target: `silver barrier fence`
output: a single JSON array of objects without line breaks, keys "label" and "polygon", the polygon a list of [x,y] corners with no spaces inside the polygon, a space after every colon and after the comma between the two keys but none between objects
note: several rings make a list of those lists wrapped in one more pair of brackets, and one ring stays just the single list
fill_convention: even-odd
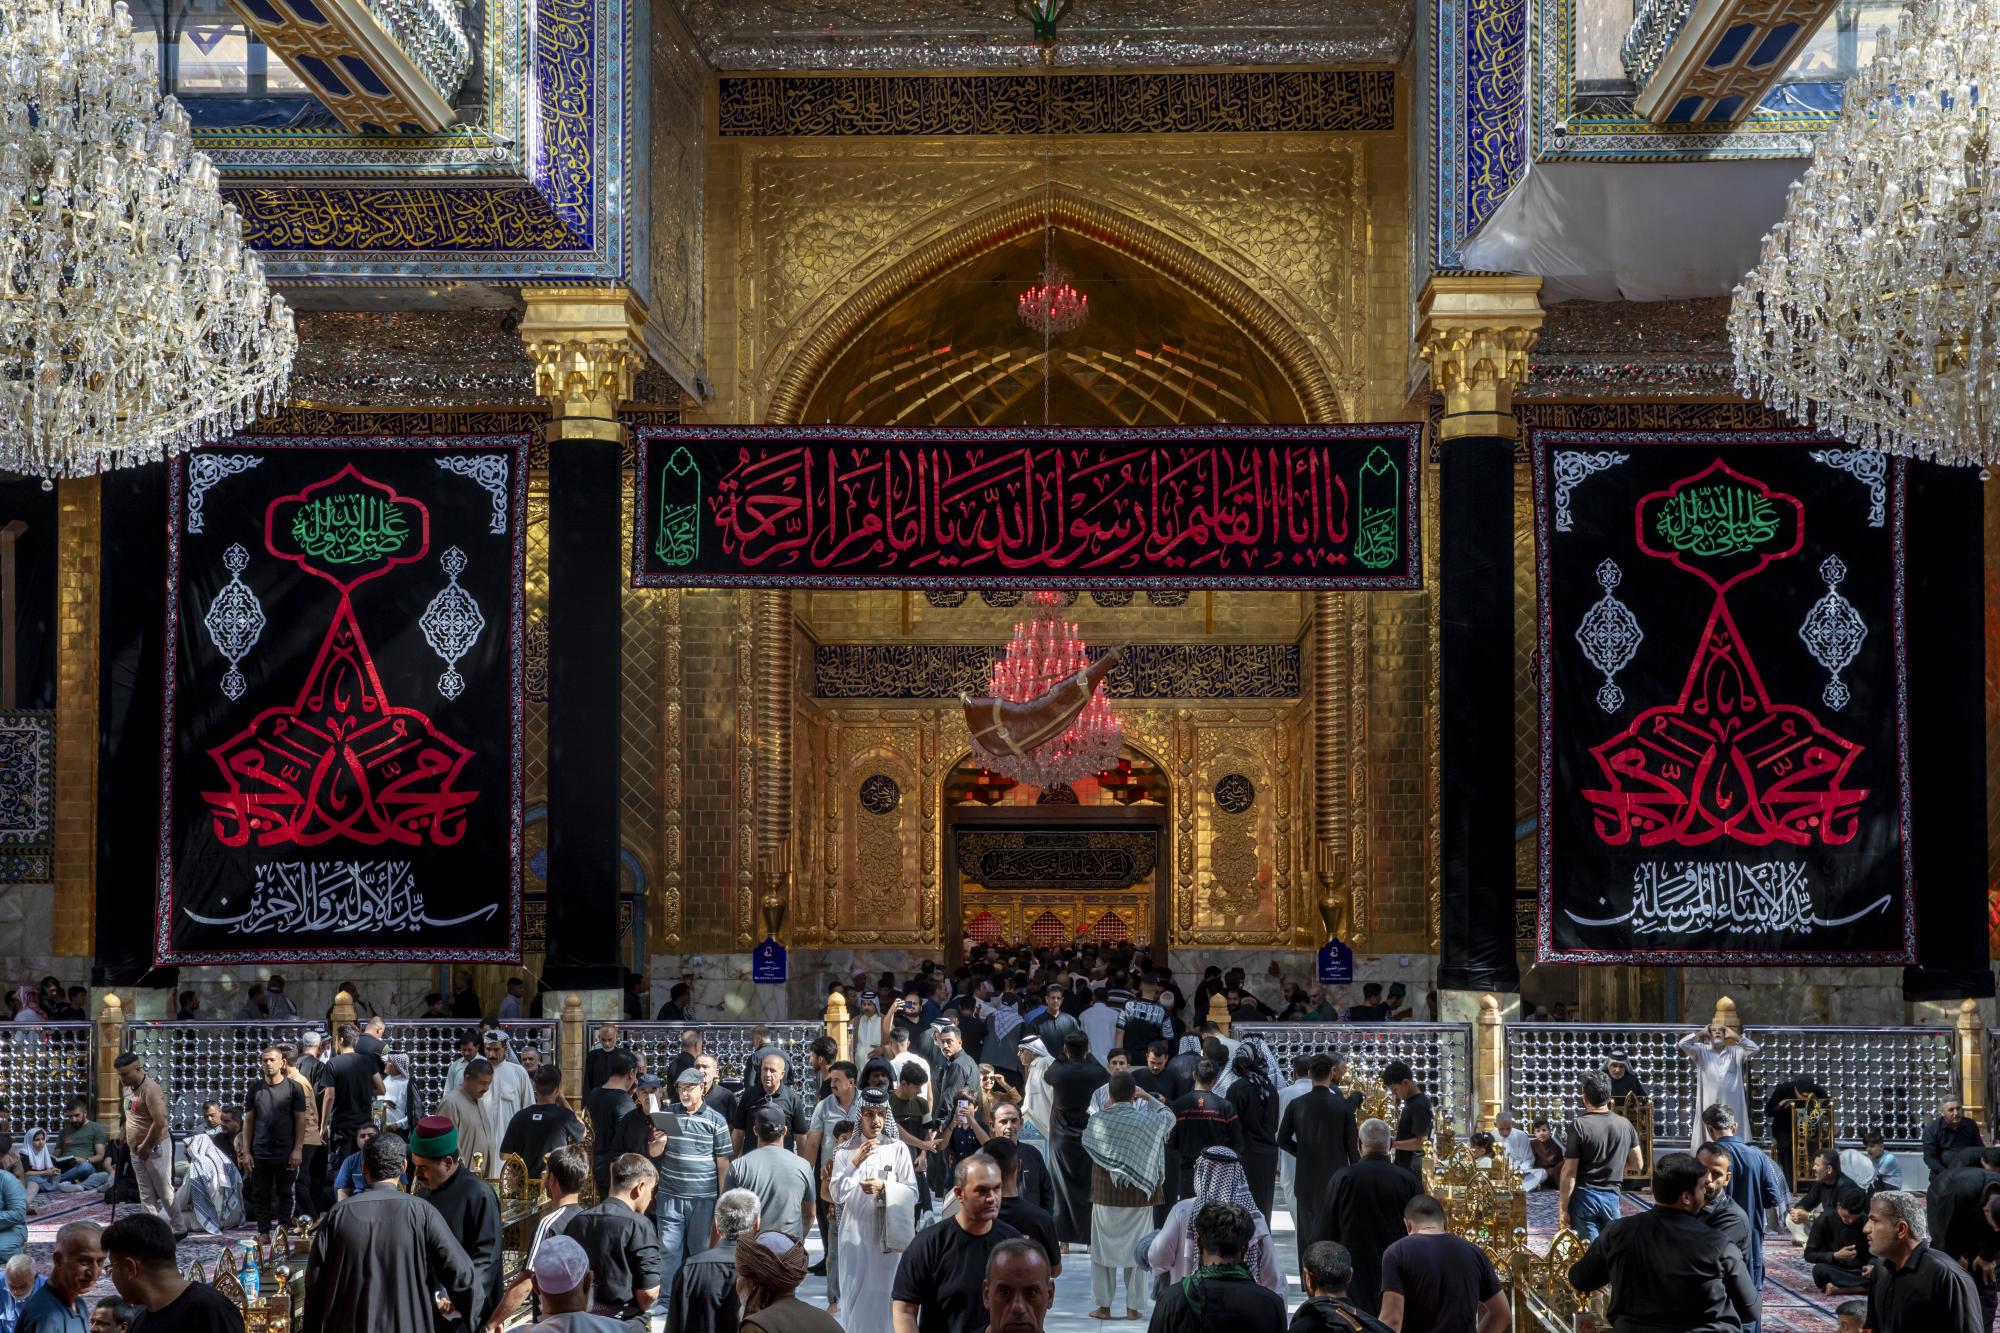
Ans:
[{"label": "silver barrier fence", "polygon": [[460,1058],[460,1041],[468,1032],[482,1034],[493,1026],[507,1032],[517,1057],[524,1047],[536,1047],[542,1063],[558,1067],[557,1036],[558,1023],[553,1020],[510,1020],[491,1025],[463,1020],[386,1020],[383,1039],[388,1054],[403,1056],[420,1113],[429,1113],[447,1092],[446,1081],[452,1063]]},{"label": "silver barrier fence", "polygon": [[[326,1031],[323,1024],[300,1020],[257,1022],[215,1020],[127,1022],[124,1029],[124,1049],[140,1055],[149,1073],[160,1082],[168,1102],[170,1127],[177,1137],[197,1131],[203,1123],[202,1107],[209,1101],[240,1108],[253,1085],[261,1079],[261,1052],[271,1044],[300,1045],[307,1030]],[[427,1113],[443,1097],[449,1064],[459,1057],[459,1039],[465,1032],[485,1030],[464,1020],[448,1021],[386,1020],[384,1039],[389,1054],[404,1056],[418,1104]],[[545,1061],[555,1062],[556,1021],[512,1021],[501,1024],[517,1045],[538,1044]],[[321,1055],[331,1059],[330,1045]]]},{"label": "silver barrier fence", "polygon": [[1453,1127],[1462,1134],[1471,1130],[1474,1090],[1471,1024],[1402,1022],[1367,1024],[1320,1022],[1298,1024],[1234,1023],[1230,1035],[1240,1038],[1255,1036],[1264,1039],[1287,1072],[1293,1056],[1339,1051],[1346,1053],[1350,1078],[1364,1085],[1378,1085],[1382,1068],[1395,1059],[1408,1063],[1420,1087],[1431,1095],[1435,1107],[1449,1113]]},{"label": "silver barrier fence", "polygon": [[[757,1044],[774,1045],[789,1056],[789,1084],[799,1089],[809,1102],[816,1101],[818,1080],[806,1056],[812,1041],[826,1033],[823,1023],[816,1021],[775,1021],[767,1023],[649,1022],[625,1022],[617,1024],[622,1042],[642,1057],[646,1071],[662,1074],[680,1051],[682,1033],[691,1029],[702,1034],[705,1052],[716,1056],[720,1080],[733,1085],[745,1081],[748,1059]],[[760,1027],[766,1030],[767,1041],[753,1044],[750,1034]],[[591,1044],[596,1045],[595,1028],[590,1033]]]},{"label": "silver barrier fence", "polygon": [[93,1096],[95,1024],[82,1021],[6,1025],[0,1028],[0,1108],[6,1112],[11,1130],[18,1141],[33,1127],[57,1132],[66,1122],[67,1105],[75,1096]]},{"label": "silver barrier fence", "polygon": [[209,1101],[240,1108],[253,1084],[261,1078],[261,1052],[271,1044],[297,1044],[315,1024],[300,1020],[257,1022],[222,1020],[129,1021],[124,1028],[123,1049],[140,1057],[148,1074],[158,1081],[166,1098],[171,1132],[178,1137],[199,1131],[204,1122],[203,1105]]},{"label": "silver barrier fence", "polygon": [[[1747,1090],[1753,1139],[1769,1140],[1763,1105],[1770,1091],[1801,1073],[1815,1076],[1834,1098],[1838,1143],[1856,1145],[1863,1130],[1879,1130],[1889,1144],[1908,1146],[1918,1143],[1939,1101],[1956,1092],[1954,1032],[1948,1028],[1750,1027],[1744,1034],[1760,1048],[1748,1061]],[[1584,1073],[1601,1069],[1612,1052],[1625,1053],[1653,1099],[1655,1141],[1691,1141],[1698,1113],[1696,1076],[1692,1062],[1677,1044],[1696,1028],[1691,1025],[1632,1024],[1510,1023],[1505,1027],[1507,1105],[1524,1127],[1534,1116],[1545,1115],[1558,1127],[1580,1107],[1578,1081]]]}]

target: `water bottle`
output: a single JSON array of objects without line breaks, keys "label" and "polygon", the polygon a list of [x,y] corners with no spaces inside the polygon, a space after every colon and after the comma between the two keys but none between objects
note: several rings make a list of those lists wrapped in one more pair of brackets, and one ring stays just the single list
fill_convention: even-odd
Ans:
[{"label": "water bottle", "polygon": [[259,1252],[255,1239],[245,1239],[240,1243],[243,1253],[240,1279],[246,1295],[253,1302],[261,1298],[261,1277]]}]

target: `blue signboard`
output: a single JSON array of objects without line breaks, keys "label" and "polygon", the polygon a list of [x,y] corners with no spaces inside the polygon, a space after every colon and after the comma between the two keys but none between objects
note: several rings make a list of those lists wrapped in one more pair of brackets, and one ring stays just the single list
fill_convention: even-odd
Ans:
[{"label": "blue signboard", "polygon": [[1323,946],[1318,952],[1318,982],[1323,985],[1351,985],[1354,975],[1352,950],[1336,938]]},{"label": "blue signboard", "polygon": [[785,948],[772,937],[768,937],[753,950],[752,979],[754,984],[784,984],[787,979],[787,957]]}]

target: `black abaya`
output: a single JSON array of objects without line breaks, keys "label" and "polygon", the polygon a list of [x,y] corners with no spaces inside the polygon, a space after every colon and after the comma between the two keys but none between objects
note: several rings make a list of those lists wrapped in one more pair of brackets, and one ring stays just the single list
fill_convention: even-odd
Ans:
[{"label": "black abaya", "polygon": [[1052,1095],[1049,1164],[1055,1195],[1055,1215],[1059,1239],[1065,1243],[1088,1244],[1090,1237],[1090,1204],[1091,1160],[1081,1141],[1088,1119],[1091,1094],[1110,1081],[1104,1067],[1089,1058],[1078,1060],[1057,1060],[1046,1077]]},{"label": "black abaya", "polygon": [[1268,1225],[1271,1220],[1280,1155],[1276,1137],[1278,1116],[1276,1091],[1264,1080],[1238,1076],[1224,1094],[1236,1111],[1243,1138],[1243,1148],[1240,1156],[1252,1196]]}]

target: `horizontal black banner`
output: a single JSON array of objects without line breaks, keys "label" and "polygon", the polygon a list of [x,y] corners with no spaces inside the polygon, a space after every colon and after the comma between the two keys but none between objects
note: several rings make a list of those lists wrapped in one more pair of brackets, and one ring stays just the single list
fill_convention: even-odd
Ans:
[{"label": "horizontal black banner", "polygon": [[639,438],[633,557],[634,586],[770,586],[912,588],[1057,588],[1411,589],[1420,586],[1417,471],[1420,424],[1400,425],[1193,427],[1119,430],[1028,427],[918,430],[860,427],[679,426],[643,429]]}]

